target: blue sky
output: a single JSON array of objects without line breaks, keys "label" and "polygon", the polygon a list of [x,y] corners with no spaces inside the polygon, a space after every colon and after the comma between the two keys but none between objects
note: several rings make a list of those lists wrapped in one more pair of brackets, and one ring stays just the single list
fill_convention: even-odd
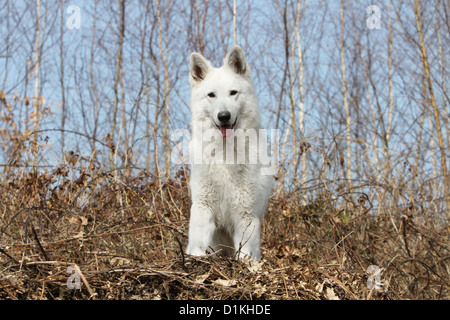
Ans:
[{"label": "blue sky", "polygon": [[[98,124],[97,139],[101,140],[109,133],[113,95],[113,83],[117,50],[118,12],[117,2],[99,2],[94,19],[94,1],[64,1],[64,24],[71,14],[65,11],[71,4],[80,7],[81,28],[70,30],[63,24],[64,79],[67,105],[66,129],[84,134],[66,133],[66,150],[74,150],[86,155],[92,151],[90,141],[84,137],[93,135],[96,102],[98,110]],[[316,151],[310,155],[311,168],[321,166],[321,157],[324,152],[335,152],[336,142],[343,148],[346,144],[342,140],[345,127],[341,122],[343,114],[339,43],[340,27],[338,1],[310,1],[300,21],[305,78],[304,83],[306,122],[305,139],[311,142]],[[371,145],[374,130],[382,130],[374,121],[386,120],[388,103],[387,68],[387,1],[347,1],[344,21],[347,71],[354,134]],[[282,106],[279,126],[283,139],[290,114],[288,87],[281,93],[285,63],[284,36],[282,12],[274,1],[238,1],[238,42],[244,49],[251,68],[265,126],[273,129],[280,101]],[[133,146],[137,154],[135,165],[144,166],[153,117],[156,103],[155,63],[151,59],[149,48],[150,38],[157,57],[158,25],[151,39],[151,15],[145,15],[143,2],[127,1],[126,6],[126,32],[123,52],[126,123],[129,132],[135,130]],[[398,163],[414,158],[408,149],[417,138],[418,124],[421,112],[420,81],[421,67],[417,48],[407,35],[415,36],[415,27],[410,4],[393,1],[395,9],[399,9],[400,23],[395,13],[390,13],[395,32],[393,54],[394,66],[393,75],[395,102],[391,147]],[[33,62],[36,10],[33,3],[25,1],[12,1],[0,7],[0,32],[3,42],[10,46],[0,52],[0,88],[11,98],[16,93],[21,97],[34,95],[34,74],[28,78],[28,87],[24,86],[27,60]],[[173,2],[170,13],[170,23],[161,26],[164,51],[168,52],[171,87],[170,96],[171,130],[189,127],[189,109],[188,58],[193,48],[188,35],[192,14],[188,1]],[[40,124],[43,130],[60,128],[61,109],[60,56],[60,36],[61,24],[58,1],[41,1],[44,16],[42,24],[44,42],[40,72],[40,95],[44,97],[52,113]],[[204,32],[205,56],[217,65],[222,61],[225,48],[233,45],[230,5],[223,2],[222,34],[219,29],[220,21],[216,11],[208,11]],[[54,165],[61,163],[60,146],[60,131],[49,131],[42,134],[42,163]],[[434,28],[424,26],[425,34],[430,45],[429,55],[434,71],[434,82],[439,83],[439,67]],[[381,29],[369,30],[366,25],[368,5],[379,5],[381,12]],[[357,49],[371,65],[371,76],[375,86],[364,84],[364,75]],[[27,116],[25,107],[16,102],[16,123],[24,123]],[[431,156],[433,152],[429,143],[423,150],[424,166],[431,170]],[[372,119],[367,93],[371,94],[373,105],[380,104],[376,120]],[[292,31],[294,3],[288,10],[288,23]],[[90,74],[92,65],[98,99],[95,100]],[[379,149],[370,152],[370,159],[375,163],[375,152],[381,153],[381,139],[377,137]],[[163,61],[158,58],[159,78],[163,83]],[[429,124],[427,120],[424,124],[424,139],[429,139]],[[442,104],[443,96],[436,84],[436,100]],[[425,16],[433,18],[432,6],[426,7]],[[296,118],[298,122],[298,91],[294,103]],[[296,69],[290,75],[292,79],[298,79],[298,64]],[[141,51],[145,55],[144,71],[140,61]],[[443,56],[449,57],[449,49],[446,45]],[[136,109],[136,101],[140,98],[140,109]],[[143,52],[139,41],[145,39]],[[123,137],[123,131],[117,130],[117,136]],[[288,63],[298,62],[297,55]],[[93,39],[94,20],[97,33]],[[94,48],[91,64],[91,48],[93,42]],[[360,101],[352,101],[353,93]],[[165,99],[159,92],[160,103]],[[147,96],[141,94],[143,85]],[[359,145],[355,144],[355,151],[360,151]],[[45,136],[49,136],[48,143],[44,143]],[[156,2],[151,2],[154,11]],[[289,36],[296,41],[292,32]],[[299,85],[295,80],[294,89]]]}]

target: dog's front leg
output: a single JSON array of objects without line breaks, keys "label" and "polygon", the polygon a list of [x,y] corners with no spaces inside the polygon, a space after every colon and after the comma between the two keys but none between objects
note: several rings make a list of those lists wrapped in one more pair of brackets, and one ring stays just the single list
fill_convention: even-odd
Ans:
[{"label": "dog's front leg", "polygon": [[215,231],[215,225],[212,212],[208,207],[203,205],[199,203],[194,202],[191,208],[191,212],[189,228],[189,236],[188,245],[186,253],[191,255],[200,256],[204,255],[210,250],[209,248],[212,244],[213,235]]},{"label": "dog's front leg", "polygon": [[234,245],[238,253],[238,259],[243,257],[255,259],[260,260],[261,256],[260,247],[261,241],[260,237],[261,227],[260,219],[247,213],[244,213],[242,218],[235,223],[234,237],[233,238]]}]

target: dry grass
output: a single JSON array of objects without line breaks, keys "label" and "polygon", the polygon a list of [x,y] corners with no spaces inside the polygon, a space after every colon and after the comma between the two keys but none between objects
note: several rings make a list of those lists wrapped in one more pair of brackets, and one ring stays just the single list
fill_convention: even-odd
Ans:
[{"label": "dry grass", "polygon": [[[377,213],[370,206],[370,199],[360,200],[357,205],[342,205],[325,188],[316,194],[315,200],[306,206],[299,205],[299,193],[275,194],[271,199],[262,232],[262,261],[258,263],[247,263],[228,258],[207,257],[197,258],[184,255],[182,250],[186,247],[190,201],[186,173],[180,171],[176,178],[162,182],[144,171],[134,178],[121,178],[91,162],[85,160],[86,166],[74,162],[37,175],[27,174],[11,174],[1,183],[0,217],[0,299],[450,299],[449,229],[447,225],[433,223],[420,218],[428,215],[423,207],[392,208],[388,213]],[[367,285],[368,275],[366,271],[369,265],[377,265],[382,269],[379,289],[370,290]],[[68,289],[67,282],[72,273],[67,273],[67,267],[77,265],[81,273],[80,289]]]}]

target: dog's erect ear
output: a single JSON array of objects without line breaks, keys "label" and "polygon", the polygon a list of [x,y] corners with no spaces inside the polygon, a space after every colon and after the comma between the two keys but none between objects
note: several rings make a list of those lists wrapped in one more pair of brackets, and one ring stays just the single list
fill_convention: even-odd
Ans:
[{"label": "dog's erect ear", "polygon": [[227,55],[225,59],[225,64],[233,71],[238,74],[244,75],[246,76],[250,76],[250,69],[247,64],[245,59],[244,54],[240,46],[234,46],[227,54]]},{"label": "dog's erect ear", "polygon": [[196,53],[192,53],[190,57],[190,75],[191,85],[195,84],[204,80],[209,71],[210,71],[211,67],[210,63],[200,54]]}]

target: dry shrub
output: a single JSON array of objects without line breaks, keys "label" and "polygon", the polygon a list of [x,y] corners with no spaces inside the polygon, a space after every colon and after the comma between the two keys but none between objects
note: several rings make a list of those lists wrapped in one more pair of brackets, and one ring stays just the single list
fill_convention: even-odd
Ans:
[{"label": "dry shrub", "polygon": [[[258,263],[243,262],[230,258],[206,257],[198,258],[187,256],[182,252],[186,245],[190,202],[188,186],[188,172],[179,171],[175,178],[162,180],[142,170],[134,177],[121,180],[119,173],[97,166],[90,156],[82,161],[59,166],[52,171],[35,174],[18,173],[2,184],[1,212],[0,299],[359,299],[449,299],[448,228],[432,229],[433,224],[420,223],[423,209],[415,207],[391,209],[389,213],[373,214],[368,201],[360,200],[357,205],[340,205],[328,190],[316,190],[317,198],[306,205],[300,204],[299,191],[288,194],[275,194],[270,201],[262,232],[262,261]],[[381,271],[378,289],[369,289],[366,281],[373,276],[366,273],[369,265],[378,265]],[[77,265],[81,272],[80,289],[68,289],[67,282],[71,274],[66,268]]]}]

